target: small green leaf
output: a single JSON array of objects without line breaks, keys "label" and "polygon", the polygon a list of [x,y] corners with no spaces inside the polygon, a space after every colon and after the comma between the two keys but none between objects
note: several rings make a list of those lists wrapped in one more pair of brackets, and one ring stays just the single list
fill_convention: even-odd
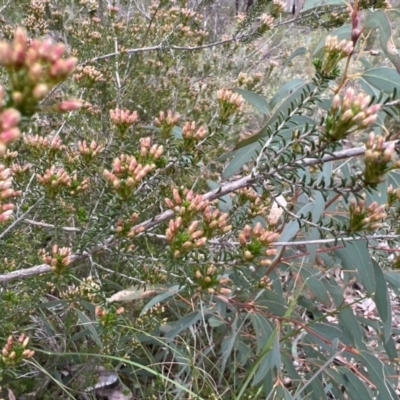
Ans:
[{"label": "small green leaf", "polygon": [[235,88],[234,91],[239,94],[247,101],[257,110],[262,114],[267,115],[269,112],[269,108],[267,100],[266,100],[258,94],[244,89],[239,88]]},{"label": "small green leaf", "polygon": [[[224,196],[223,196],[218,199],[218,208],[219,208],[221,212],[228,212],[231,210],[232,206],[232,199],[230,195],[229,194]],[[220,184],[211,180],[207,180],[207,184],[211,190],[215,190],[220,188],[221,186]]]},{"label": "small green leaf", "polygon": [[163,330],[168,330],[164,336],[168,339],[173,339],[183,331],[198,322],[201,318],[201,314],[199,311],[195,311],[186,315],[179,320],[175,322],[170,323],[167,325],[163,325]]}]

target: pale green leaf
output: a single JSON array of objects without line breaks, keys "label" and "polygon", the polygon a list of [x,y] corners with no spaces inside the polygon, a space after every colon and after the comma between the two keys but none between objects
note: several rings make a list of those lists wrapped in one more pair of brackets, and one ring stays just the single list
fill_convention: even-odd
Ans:
[{"label": "pale green leaf", "polygon": [[342,260],[342,268],[349,271],[357,271],[358,275],[358,279],[364,286],[367,291],[367,293],[372,295],[375,291],[375,280],[374,269],[371,260],[370,254],[365,240],[361,240],[351,243],[345,243],[346,247],[335,250],[336,255]]},{"label": "pale green leaf", "polygon": [[389,294],[388,292],[387,285],[383,272],[379,265],[373,260],[374,273],[376,284],[376,289],[374,299],[379,315],[383,324],[383,329],[384,341],[387,341],[391,335],[392,317],[392,313]]},{"label": "pale green leaf", "polygon": [[262,114],[267,115],[269,112],[269,106],[267,101],[263,97],[256,93],[240,88],[235,88],[234,91],[239,94],[248,102],[258,111]]},{"label": "pale green leaf", "polygon": [[304,5],[302,9],[302,12],[315,8],[327,6],[335,6],[340,5],[345,6],[346,4],[345,0],[305,0]]},{"label": "pale green leaf", "polygon": [[381,47],[383,50],[386,56],[392,63],[395,67],[398,73],[400,73],[400,56],[398,51],[396,48],[392,35],[392,28],[387,14],[382,11],[378,10],[371,13],[368,13],[364,23],[363,24],[364,32],[368,35],[370,30],[375,31],[373,30],[379,29],[379,35]]},{"label": "pale green leaf", "polygon": [[398,72],[392,68],[382,67],[378,67],[363,72],[361,75],[362,78],[371,85],[380,90],[386,93],[391,94],[396,87],[397,93],[400,94],[400,76]]},{"label": "pale green leaf", "polygon": [[102,349],[103,345],[100,337],[92,321],[81,311],[77,309],[76,308],[76,312],[83,326],[87,329],[88,329],[91,335],[98,346]]},{"label": "pale green leaf", "polygon": [[296,78],[286,83],[281,87],[280,87],[272,98],[269,103],[270,104],[270,108],[272,109],[284,99],[300,87],[304,85],[305,81],[304,80],[300,78]]}]

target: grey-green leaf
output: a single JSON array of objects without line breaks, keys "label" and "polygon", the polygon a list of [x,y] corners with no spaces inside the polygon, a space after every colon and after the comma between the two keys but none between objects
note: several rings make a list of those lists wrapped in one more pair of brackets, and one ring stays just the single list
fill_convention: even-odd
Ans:
[{"label": "grey-green leaf", "polygon": [[346,247],[334,251],[342,261],[342,268],[350,271],[354,270],[357,271],[359,280],[364,286],[368,294],[372,295],[375,291],[375,279],[374,270],[371,259],[366,240],[361,240],[351,243],[345,243]]},{"label": "grey-green leaf", "polygon": [[267,101],[263,97],[258,94],[251,91],[240,88],[235,88],[234,91],[239,94],[248,102],[258,111],[262,114],[267,115],[269,112],[269,106]]}]

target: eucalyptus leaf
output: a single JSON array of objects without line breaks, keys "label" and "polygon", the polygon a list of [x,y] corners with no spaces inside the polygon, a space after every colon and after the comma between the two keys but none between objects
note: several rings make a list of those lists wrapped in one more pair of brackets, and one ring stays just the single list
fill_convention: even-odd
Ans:
[{"label": "eucalyptus leaf", "polygon": [[76,312],[80,321],[81,321],[82,325],[86,327],[91,334],[91,335],[98,346],[102,349],[103,345],[100,337],[94,325],[93,321],[90,320],[83,312],[76,308]]},{"label": "eucalyptus leaf", "polygon": [[247,101],[258,111],[262,114],[267,115],[269,112],[269,106],[267,101],[263,97],[256,93],[240,88],[235,88],[234,91],[239,94]]},{"label": "eucalyptus leaf", "polygon": [[367,35],[371,29],[371,31],[379,29],[379,33],[380,43],[383,50],[385,54],[395,67],[398,73],[400,73],[400,56],[392,36],[392,28],[387,14],[382,11],[378,10],[367,14],[367,18],[364,22],[363,27]]},{"label": "eucalyptus leaf", "polygon": [[382,270],[378,264],[373,259],[372,264],[373,262],[374,273],[376,284],[376,291],[374,296],[374,300],[380,317],[383,324],[383,329],[384,339],[385,343],[391,335],[392,317],[392,313],[389,294],[386,281]]},{"label": "eucalyptus leaf", "polygon": [[369,295],[375,293],[376,287],[375,276],[370,254],[365,240],[359,240],[352,243],[346,243],[344,248],[335,250],[335,254],[342,260],[342,268],[351,271],[357,271],[359,280],[365,287]]}]

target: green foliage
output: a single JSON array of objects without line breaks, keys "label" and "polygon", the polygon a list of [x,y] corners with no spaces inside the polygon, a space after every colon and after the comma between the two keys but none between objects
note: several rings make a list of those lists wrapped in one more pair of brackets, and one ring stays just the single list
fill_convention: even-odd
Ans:
[{"label": "green foliage", "polygon": [[[234,4],[204,0],[191,10],[189,2],[121,2],[115,5],[96,0],[7,2],[0,53],[2,87],[0,117],[0,311],[2,316],[0,368],[0,395],[41,399],[134,398],[151,399],[394,399],[398,397],[397,321],[395,299],[399,294],[400,188],[398,136],[400,78],[398,72],[396,12],[362,2],[349,13],[340,1],[307,2],[290,31],[282,2],[259,1],[234,20]],[[379,36],[380,56],[364,50],[376,29]],[[226,26],[210,28],[209,21],[224,9]],[[304,33],[302,25],[330,29]],[[22,22],[33,42],[18,27]],[[366,16],[362,24],[358,19],[362,9]],[[64,44],[54,46],[48,36]]]}]

